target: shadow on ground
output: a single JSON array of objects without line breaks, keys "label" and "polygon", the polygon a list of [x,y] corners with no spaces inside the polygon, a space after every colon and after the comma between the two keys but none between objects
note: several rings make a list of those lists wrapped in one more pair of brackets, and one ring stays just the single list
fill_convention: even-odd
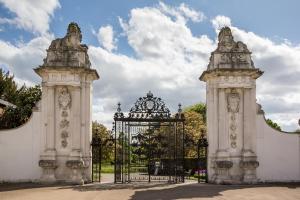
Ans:
[{"label": "shadow on ground", "polygon": [[292,189],[300,189],[300,183],[279,183],[251,185],[217,185],[207,184],[189,183],[179,184],[157,183],[146,183],[124,184],[115,184],[111,183],[97,184],[89,184],[81,186],[61,185],[46,185],[30,183],[25,184],[0,184],[0,192],[6,191],[10,191],[24,189],[31,189],[45,187],[55,187],[54,189],[60,190],[69,189],[80,192],[86,192],[91,191],[98,192],[110,190],[113,192],[117,190],[121,190],[125,189],[135,191],[129,198],[131,200],[170,200],[181,199],[204,198],[211,198],[221,196],[224,191],[233,190],[252,188],[273,187],[282,187]]},{"label": "shadow on ground", "polygon": [[79,186],[72,187],[72,189],[83,192],[88,191],[114,190],[123,189],[130,189],[135,190],[133,195],[130,198],[130,200],[170,200],[181,199],[204,198],[210,198],[214,197],[221,196],[224,191],[230,190],[245,189],[250,188],[273,187],[285,187],[291,189],[300,189],[300,183],[286,183],[288,184],[280,183],[265,184],[251,185],[223,185],[203,184],[193,183],[179,184],[157,183],[151,184],[143,183],[141,184],[93,184],[89,185]]},{"label": "shadow on ground", "polygon": [[292,188],[297,189],[295,188],[300,188],[300,183],[290,184],[272,184],[250,185],[218,185],[206,184],[202,184],[192,183],[194,184],[176,185],[175,187],[158,189],[143,190],[139,191],[135,191],[134,195],[131,196],[130,200],[168,200],[181,199],[202,198],[200,197],[206,198],[220,196],[222,192],[229,190],[244,189],[248,188],[269,187],[285,187]]},{"label": "shadow on ground", "polygon": [[35,183],[30,182],[26,183],[0,183],[0,192],[12,191],[28,189],[41,188],[52,187],[65,186],[69,186],[66,184],[61,183],[57,184],[49,184]]}]

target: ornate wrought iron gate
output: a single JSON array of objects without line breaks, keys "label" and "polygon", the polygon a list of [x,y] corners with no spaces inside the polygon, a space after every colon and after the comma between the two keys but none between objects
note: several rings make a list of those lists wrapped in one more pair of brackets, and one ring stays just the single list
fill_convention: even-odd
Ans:
[{"label": "ornate wrought iron gate", "polygon": [[197,171],[198,183],[207,183],[208,181],[207,163],[208,144],[208,143],[207,139],[203,133],[202,133],[199,140],[198,139],[197,150],[197,158],[198,156],[197,163],[198,167],[197,165],[198,170]]},{"label": "ornate wrought iron gate", "polygon": [[146,181],[150,182],[155,181],[180,182],[184,182],[184,116],[181,111],[181,104],[177,113],[172,117],[169,109],[165,105],[161,98],[154,97],[150,91],[146,97],[139,98],[131,109],[127,117],[122,113],[120,104],[118,104],[118,109],[114,116],[115,124],[114,130],[115,138],[115,167],[114,171],[115,175],[115,183],[126,183],[136,181]]},{"label": "ornate wrought iron gate", "polygon": [[103,150],[109,150],[112,145],[114,145],[114,140],[113,138],[109,138],[103,139],[96,137],[95,136],[92,140],[91,147],[92,145],[92,182],[101,182],[101,173],[103,162]]}]

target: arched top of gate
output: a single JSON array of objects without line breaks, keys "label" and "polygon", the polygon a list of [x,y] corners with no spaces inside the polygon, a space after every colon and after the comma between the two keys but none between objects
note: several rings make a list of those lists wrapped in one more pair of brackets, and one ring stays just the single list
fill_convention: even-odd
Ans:
[{"label": "arched top of gate", "polygon": [[164,102],[161,98],[157,97],[154,97],[150,90],[145,97],[141,97],[136,101],[134,105],[130,110],[129,115],[128,117],[133,118],[170,118],[171,114],[169,109],[166,106]]},{"label": "arched top of gate", "polygon": [[[171,114],[170,110],[166,106],[165,102],[159,97],[157,97],[153,96],[152,92],[150,90],[145,97],[140,97],[135,103],[133,107],[129,111],[127,119],[169,119],[171,118]],[[126,118],[121,110],[120,104],[119,102],[117,111],[114,116],[115,119],[119,119]],[[181,104],[179,104],[179,107],[178,112],[175,116],[175,118],[179,118],[183,117],[182,111],[181,108]]]}]

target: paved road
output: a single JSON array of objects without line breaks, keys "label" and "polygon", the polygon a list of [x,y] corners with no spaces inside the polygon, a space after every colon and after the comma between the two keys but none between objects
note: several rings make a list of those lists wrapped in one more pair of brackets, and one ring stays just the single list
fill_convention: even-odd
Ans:
[{"label": "paved road", "polygon": [[116,185],[109,183],[104,184],[93,184],[81,186],[43,186],[36,184],[4,184],[0,185],[0,200],[121,200],[125,199],[136,200],[167,200],[184,199],[235,200],[300,200],[300,184],[280,184],[266,185],[244,186],[217,185],[190,183],[171,185],[161,183],[157,184],[120,185]]}]

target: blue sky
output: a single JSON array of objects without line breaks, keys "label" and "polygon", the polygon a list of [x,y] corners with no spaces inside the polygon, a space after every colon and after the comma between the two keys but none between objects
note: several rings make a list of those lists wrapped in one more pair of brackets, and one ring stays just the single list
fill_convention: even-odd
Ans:
[{"label": "blue sky", "polygon": [[[194,9],[205,13],[207,19],[202,23],[188,23],[194,35],[205,34],[215,38],[215,32],[209,20],[218,15],[223,15],[229,17],[236,26],[248,31],[252,31],[261,36],[271,38],[275,41],[285,39],[287,39],[293,43],[300,43],[300,14],[299,10],[300,6],[300,1],[294,0],[246,0],[242,1],[238,0],[197,0],[183,1],[175,0],[161,1],[139,0],[121,1],[117,0],[103,1],[91,0],[87,2],[80,0],[73,0],[71,1],[60,1],[61,7],[54,10],[53,18],[50,23],[50,30],[55,36],[62,37],[65,33],[65,28],[71,20],[79,23],[84,34],[83,42],[89,44],[97,45],[97,38],[91,33],[91,28],[96,28],[100,26],[109,24],[113,26],[116,31],[122,31],[118,21],[118,16],[127,19],[131,9],[139,7],[151,6],[155,6],[160,2],[164,2],[169,5],[173,6],[177,6],[184,3]],[[13,43],[17,42],[21,38],[26,42],[34,37],[33,33],[3,23],[0,27],[2,31],[0,33],[0,38],[4,39]],[[16,15],[8,9],[2,4],[0,4],[0,18],[8,18]],[[126,42],[122,42],[121,36],[119,47],[123,53],[130,51]]]},{"label": "blue sky", "polygon": [[95,82],[93,114],[93,119],[109,125],[112,121],[112,117],[117,102],[121,101],[127,111],[136,98],[143,95],[150,89],[155,94],[164,98],[172,111],[176,111],[176,106],[180,101],[185,107],[200,101],[205,102],[205,84],[197,80],[206,67],[210,53],[216,46],[216,37],[220,26],[226,25],[231,27],[236,40],[241,40],[246,43],[252,52],[255,65],[265,71],[264,76],[257,81],[257,99],[269,117],[277,122],[287,130],[296,130],[300,109],[299,96],[300,54],[300,2],[295,0],[280,0],[276,1],[266,0],[198,0],[182,1],[174,0],[162,1],[138,0],[122,1],[112,0],[108,1],[56,0],[41,1],[33,0],[0,0],[0,66],[14,74],[20,84],[39,84],[40,78],[31,70],[41,64],[46,54],[45,50],[53,39],[65,36],[67,25],[73,20],[80,25],[83,35],[83,42],[89,46],[89,53],[93,66],[100,73],[101,79]]}]

